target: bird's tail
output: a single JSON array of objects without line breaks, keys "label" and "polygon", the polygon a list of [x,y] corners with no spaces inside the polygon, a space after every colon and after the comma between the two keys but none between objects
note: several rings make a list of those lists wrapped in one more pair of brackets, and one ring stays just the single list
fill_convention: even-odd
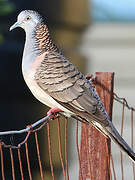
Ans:
[{"label": "bird's tail", "polygon": [[[121,149],[123,151],[129,156],[134,163],[135,163],[135,154],[132,149],[125,141],[121,136],[114,126],[110,120],[107,120],[103,119],[103,115],[102,115],[99,110],[99,112],[98,117],[100,116],[103,120],[101,122],[101,119],[96,116],[92,116],[91,114],[91,116],[87,113],[80,113],[78,117],[80,117],[82,121],[82,118],[84,122],[90,123],[103,134],[113,140]],[[75,119],[76,117],[76,116],[74,117]]]},{"label": "bird's tail", "polygon": [[102,125],[97,123],[93,125],[95,126],[95,127],[105,135],[109,137],[117,144],[118,144],[118,145],[121,149],[123,151],[129,156],[134,163],[135,163],[135,154],[131,148],[125,141],[118,132],[112,123],[113,122],[109,122],[109,126],[106,127],[102,127]]}]

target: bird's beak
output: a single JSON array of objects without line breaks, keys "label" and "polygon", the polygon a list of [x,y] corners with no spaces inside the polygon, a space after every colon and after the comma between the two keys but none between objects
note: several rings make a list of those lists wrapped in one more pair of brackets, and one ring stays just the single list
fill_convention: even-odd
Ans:
[{"label": "bird's beak", "polygon": [[14,23],[10,28],[10,31],[18,27],[20,27],[20,23],[18,22]]}]

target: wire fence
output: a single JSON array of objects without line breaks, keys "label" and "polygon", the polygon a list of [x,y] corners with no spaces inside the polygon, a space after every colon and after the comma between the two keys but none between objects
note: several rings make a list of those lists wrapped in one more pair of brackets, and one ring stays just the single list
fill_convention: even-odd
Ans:
[{"label": "wire fence", "polygon": [[[122,137],[124,136],[124,140],[126,138],[127,143],[131,146],[132,149],[134,149],[134,116],[135,108],[131,107],[126,99],[124,98],[119,97],[118,95],[114,93],[114,103],[116,100],[117,105],[115,106],[119,107],[120,112],[118,113],[122,115],[118,116],[121,118],[120,127],[120,133]],[[121,180],[128,179],[127,174],[125,173],[130,174],[130,179],[135,179],[135,165],[131,160],[127,159],[127,158],[120,150],[120,157],[118,157],[120,161],[120,167],[119,171],[121,171]],[[118,179],[117,170],[118,172],[117,168],[114,168],[114,164],[118,165],[114,162],[114,161],[111,154],[111,160],[113,164],[113,174],[114,180],[117,179]],[[128,124],[129,126],[131,135],[130,133],[129,137],[130,135],[130,139],[128,139],[127,134],[127,129],[126,131]],[[120,105],[121,103],[121,107],[120,109]],[[117,112],[118,110],[118,109],[116,110]],[[112,153],[113,155],[113,152]],[[124,135],[125,134],[125,136]]]},{"label": "wire fence", "polygon": [[[41,130],[45,127],[47,127],[47,131],[48,145],[46,146],[48,149],[48,153],[50,165],[51,177],[50,179],[57,180],[57,174],[54,166],[52,154],[52,142],[50,134],[51,134],[50,123],[50,115],[42,119],[31,125],[28,125],[25,129],[12,131],[0,132],[1,141],[0,142],[0,151],[1,175],[0,179],[4,180],[13,179],[13,180],[18,179],[24,180],[28,179],[33,180],[34,178],[33,172],[34,170],[31,159],[32,154],[29,153],[29,149],[31,145],[30,136],[33,136],[34,140],[36,155],[36,165],[33,165],[38,167],[40,174],[40,179],[42,180],[46,179],[45,172],[44,164],[41,159],[41,155],[40,151],[41,151],[39,144],[39,139],[38,135]],[[61,169],[63,176],[63,180],[75,179],[70,174],[69,169],[70,163],[69,165],[68,150],[68,132],[69,130],[68,125],[69,121],[66,117],[64,120],[65,121],[64,126],[64,154],[62,151],[62,141],[61,124],[61,120],[58,116],[57,120],[57,126],[58,148],[59,156],[61,165]],[[112,98],[122,107],[121,116],[121,136],[123,136],[124,129],[125,113],[125,108],[130,112],[131,128],[131,147],[134,148],[134,113],[135,109],[132,107],[130,107],[126,99],[120,97],[114,93]],[[81,146],[80,148],[79,135],[79,126],[84,125],[77,121],[76,122],[76,147],[71,147],[76,149],[76,153],[78,161],[79,166],[78,177],[80,180],[84,180],[83,173],[88,169],[85,169],[84,164],[85,159],[82,159],[80,152]],[[113,179],[115,180],[120,178],[117,175],[117,170],[115,166],[116,164],[112,154],[110,154],[110,160],[111,160],[108,164],[109,170],[108,179]],[[5,136],[10,136],[16,138],[17,134],[24,135],[24,139],[15,146],[11,139],[11,144],[6,144],[1,138]],[[8,152],[10,157],[10,176],[7,177],[6,173],[6,161],[5,148]],[[125,179],[124,164],[124,160],[123,155],[124,154],[120,153],[120,159],[121,179],[123,180]],[[132,170],[130,179],[135,179],[135,168],[132,162]],[[91,163],[90,159],[86,162],[88,162],[89,172],[93,171],[93,166]],[[89,147],[87,139],[85,139],[86,143],[86,153],[92,155],[88,147]],[[108,147],[108,143],[106,139],[106,150],[109,151]],[[14,158],[15,153],[17,156],[17,162]],[[95,180],[90,174],[89,179]],[[27,174],[25,169],[27,165]],[[24,164],[23,159],[27,162]],[[19,176],[15,174],[19,172]],[[85,133],[87,134],[87,128]],[[87,157],[90,158],[90,156]],[[18,171],[17,167],[18,165]]]}]

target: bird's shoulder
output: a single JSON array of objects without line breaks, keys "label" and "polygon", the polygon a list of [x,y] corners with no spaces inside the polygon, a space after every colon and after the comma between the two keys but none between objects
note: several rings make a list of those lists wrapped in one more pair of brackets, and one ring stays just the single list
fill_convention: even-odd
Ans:
[{"label": "bird's shoulder", "polygon": [[85,85],[83,84],[87,82],[87,81],[82,73],[69,61],[67,59],[63,54],[55,52],[50,52],[46,54],[45,55],[40,64],[40,66],[38,66],[35,74],[35,78],[37,81],[41,81],[45,83],[47,86],[47,84],[58,83],[64,82],[64,81],[68,83],[70,82],[73,85],[78,79],[78,83],[81,85]]},{"label": "bird's shoulder", "polygon": [[[67,70],[68,72],[70,68],[71,71],[71,68],[75,68],[72,63],[70,63],[62,53],[55,52],[51,51],[53,52],[49,52],[43,55],[45,56],[42,57],[42,61],[40,62],[40,66],[38,66],[37,71],[39,73],[43,71],[47,73],[48,71],[48,74],[51,70],[55,70],[55,73],[62,72],[60,73],[64,72],[63,73],[65,72],[65,74]],[[53,73],[52,71],[51,73]]]},{"label": "bird's shoulder", "polygon": [[40,65],[37,69],[36,73],[35,74],[35,78],[38,85],[48,94],[60,103],[71,103],[73,108],[74,106],[80,110],[84,110],[87,109],[91,111],[92,111],[95,105],[97,105],[97,100],[94,98],[92,93],[89,88],[90,88],[88,81],[82,73],[70,62],[61,54],[55,52],[51,52],[47,54],[46,54]]}]

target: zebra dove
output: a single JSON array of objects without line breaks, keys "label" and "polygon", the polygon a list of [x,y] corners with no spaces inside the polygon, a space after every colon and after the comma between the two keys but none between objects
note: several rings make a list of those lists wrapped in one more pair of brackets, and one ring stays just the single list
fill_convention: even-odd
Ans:
[{"label": "zebra dove", "polygon": [[128,154],[131,159],[135,162],[135,154],[133,151],[125,141],[120,135],[110,120],[100,99],[96,91],[92,85],[91,81],[88,81],[82,73],[71,63],[67,60],[59,49],[54,43],[51,38],[47,27],[43,20],[42,16],[38,13],[34,11],[30,10],[24,10],[18,15],[17,22],[9,29],[11,30],[17,27],[20,27],[24,29],[26,34],[26,38],[22,62],[22,70],[24,79],[26,83],[35,97],[41,102],[49,107],[53,108],[50,113],[56,112],[60,112],[69,117],[73,117],[83,122],[90,123],[102,133],[106,136],[111,138],[122,150]]}]

